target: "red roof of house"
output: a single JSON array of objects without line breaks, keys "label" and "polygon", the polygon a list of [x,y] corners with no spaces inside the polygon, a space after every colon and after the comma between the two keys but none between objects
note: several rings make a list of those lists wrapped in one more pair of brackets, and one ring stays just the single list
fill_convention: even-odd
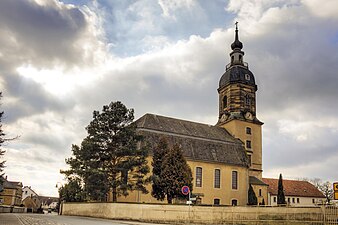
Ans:
[{"label": "red roof of house", "polygon": [[[288,180],[284,180],[283,178],[283,182],[284,194],[286,196],[291,196],[308,197],[312,197],[325,198],[325,197],[315,186],[310,183],[306,181]],[[270,194],[277,195],[278,191],[278,179],[264,178],[263,177],[263,182],[269,185],[268,187],[268,191]]]}]

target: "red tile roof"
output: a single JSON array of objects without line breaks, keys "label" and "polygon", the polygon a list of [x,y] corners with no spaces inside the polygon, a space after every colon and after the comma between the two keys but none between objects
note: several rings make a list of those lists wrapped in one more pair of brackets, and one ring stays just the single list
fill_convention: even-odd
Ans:
[{"label": "red tile roof", "polygon": [[[283,184],[284,192],[285,196],[293,196],[306,197],[310,197],[325,198],[325,197],[315,186],[310,183],[306,181],[288,180],[284,180],[283,178]],[[278,191],[278,179],[264,178],[263,177],[263,182],[269,185],[268,188],[268,192],[273,195],[277,195]]]}]

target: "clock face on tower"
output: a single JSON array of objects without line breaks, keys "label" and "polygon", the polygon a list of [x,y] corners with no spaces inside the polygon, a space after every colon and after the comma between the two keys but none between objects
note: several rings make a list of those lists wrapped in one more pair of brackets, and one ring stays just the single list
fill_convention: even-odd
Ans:
[{"label": "clock face on tower", "polygon": [[244,116],[246,119],[252,120],[253,118],[253,116],[251,112],[246,112]]}]

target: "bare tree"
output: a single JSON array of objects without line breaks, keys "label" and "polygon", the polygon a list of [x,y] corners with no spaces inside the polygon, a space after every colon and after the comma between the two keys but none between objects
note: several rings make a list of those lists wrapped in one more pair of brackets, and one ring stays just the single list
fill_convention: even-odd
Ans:
[{"label": "bare tree", "polygon": [[323,183],[319,186],[319,188],[318,189],[323,193],[326,198],[327,204],[331,204],[330,203],[333,198],[334,191],[333,190],[333,184],[331,182],[327,181]]},{"label": "bare tree", "polygon": [[307,181],[314,185],[318,190],[322,192],[326,199],[326,203],[329,204],[333,198],[334,191],[333,190],[333,185],[331,182],[327,181],[325,182],[323,181],[319,178],[315,178],[311,179],[307,178],[303,178],[299,180]]}]

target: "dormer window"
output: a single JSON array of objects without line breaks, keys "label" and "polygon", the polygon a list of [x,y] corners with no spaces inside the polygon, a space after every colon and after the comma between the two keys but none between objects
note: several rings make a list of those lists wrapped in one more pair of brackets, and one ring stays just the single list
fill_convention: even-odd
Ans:
[{"label": "dormer window", "polygon": [[250,75],[249,74],[245,74],[245,78],[248,82],[250,79]]}]

